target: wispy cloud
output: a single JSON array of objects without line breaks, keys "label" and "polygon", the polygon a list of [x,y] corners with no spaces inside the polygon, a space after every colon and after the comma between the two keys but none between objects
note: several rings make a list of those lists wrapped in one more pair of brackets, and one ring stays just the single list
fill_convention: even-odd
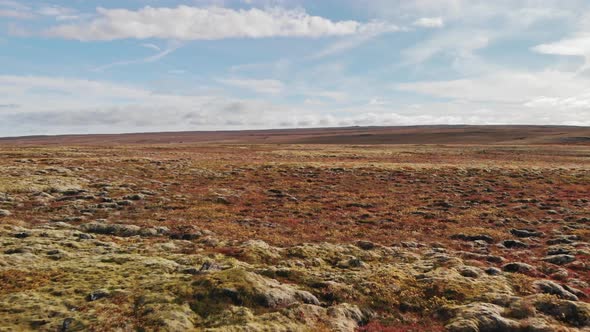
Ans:
[{"label": "wispy cloud", "polygon": [[335,42],[318,52],[307,57],[308,61],[335,55],[359,47],[363,44],[385,33],[396,32],[406,30],[397,26],[398,25],[389,24],[382,22],[372,22],[368,24],[356,34],[351,36],[341,37],[341,39]]},{"label": "wispy cloud", "polygon": [[160,47],[154,44],[150,43],[143,43],[145,44],[141,44],[141,46],[149,49],[156,50],[154,51],[160,52],[162,51]]},{"label": "wispy cloud", "polygon": [[128,60],[119,61],[97,67],[92,70],[97,72],[104,71],[110,69],[114,67],[130,65],[139,64],[151,63],[156,62],[160,60],[181,48],[183,44],[180,42],[174,41],[169,43],[168,47],[166,49],[162,50],[155,45],[151,44],[143,44],[142,46],[147,48],[154,49],[159,52],[150,56],[138,59]]}]

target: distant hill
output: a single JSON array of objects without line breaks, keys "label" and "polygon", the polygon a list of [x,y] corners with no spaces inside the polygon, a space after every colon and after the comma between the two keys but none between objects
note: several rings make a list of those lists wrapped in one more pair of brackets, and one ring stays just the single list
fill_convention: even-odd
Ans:
[{"label": "distant hill", "polygon": [[569,144],[590,145],[590,127],[556,126],[532,126],[526,125],[502,126],[474,126],[460,125],[454,126],[439,125],[435,126],[364,127],[323,128],[307,129],[287,129],[265,130],[176,132],[88,135],[32,136],[8,138],[0,138],[0,144],[19,144],[30,145],[63,144],[99,145],[106,144],[167,144],[190,143],[243,143],[266,144],[286,143],[293,144],[499,144],[516,145],[539,144]]}]

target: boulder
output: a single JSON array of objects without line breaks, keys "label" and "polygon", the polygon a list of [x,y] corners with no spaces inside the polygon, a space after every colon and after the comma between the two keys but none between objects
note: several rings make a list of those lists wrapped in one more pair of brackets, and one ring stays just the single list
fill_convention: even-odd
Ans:
[{"label": "boulder", "polygon": [[280,283],[276,280],[264,277],[258,274],[247,271],[241,268],[234,268],[202,275],[197,283],[208,295],[210,299],[216,302],[221,298],[225,298],[237,305],[242,305],[247,304],[253,306],[260,306],[270,308],[278,308],[287,306],[296,303],[304,303],[318,305],[320,304],[319,300],[313,295],[306,291],[300,290],[290,285]]},{"label": "boulder", "polygon": [[525,243],[521,241],[517,240],[505,240],[500,243],[500,244],[506,248],[512,249],[517,248],[528,248],[528,245]]},{"label": "boulder", "polygon": [[514,332],[519,331],[519,324],[517,321],[506,318],[502,316],[505,309],[497,305],[486,303],[476,303],[478,302],[458,307],[455,310],[455,317],[447,324],[446,329],[451,332],[462,332],[497,331]]},{"label": "boulder", "polygon": [[534,237],[542,237],[544,234],[541,232],[530,229],[513,229],[509,232],[513,235],[517,237],[523,238]]},{"label": "boulder", "polygon": [[555,295],[560,298],[573,301],[577,301],[578,297],[572,293],[565,289],[560,285],[550,280],[538,280],[533,283],[533,287],[540,293],[543,293]]},{"label": "boulder", "polygon": [[536,269],[532,266],[528,264],[520,262],[512,262],[506,264],[502,266],[503,271],[507,272],[516,273],[528,274],[533,273]]},{"label": "boulder", "polygon": [[545,314],[553,317],[575,327],[586,327],[590,326],[590,304],[588,303],[578,301],[560,300],[546,296],[537,296],[534,300],[535,306],[537,310]]},{"label": "boulder", "polygon": [[140,235],[141,227],[134,225],[118,224],[114,224],[98,222],[91,222],[80,226],[81,230],[87,233],[93,233],[100,234],[113,235],[122,237],[126,237]]},{"label": "boulder", "polygon": [[561,254],[557,255],[552,255],[544,257],[542,260],[546,262],[558,265],[563,265],[569,263],[570,263],[576,260],[575,256],[566,254]]},{"label": "boulder", "polygon": [[490,236],[485,234],[468,235],[461,233],[460,234],[456,234],[451,236],[451,239],[453,239],[465,241],[477,241],[479,240],[484,241],[488,243],[493,243],[494,241],[493,237]]}]

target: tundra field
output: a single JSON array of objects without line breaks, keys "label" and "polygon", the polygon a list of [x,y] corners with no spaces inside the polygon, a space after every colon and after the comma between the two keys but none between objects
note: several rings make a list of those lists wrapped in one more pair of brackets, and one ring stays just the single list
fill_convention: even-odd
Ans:
[{"label": "tundra field", "polygon": [[132,144],[82,143],[41,144],[37,141],[6,141],[0,147],[0,331],[351,331],[590,331],[590,147],[579,137],[573,144],[517,145],[359,145],[175,143]]}]

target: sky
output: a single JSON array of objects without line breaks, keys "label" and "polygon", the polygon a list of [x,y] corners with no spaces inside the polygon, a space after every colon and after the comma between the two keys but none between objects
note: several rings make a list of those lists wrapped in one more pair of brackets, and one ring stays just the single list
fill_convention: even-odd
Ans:
[{"label": "sky", "polygon": [[201,0],[185,1],[163,0],[56,0],[50,1],[0,0],[0,136],[203,130],[225,130],[311,127],[458,124],[505,124],[590,125],[590,0]]}]

